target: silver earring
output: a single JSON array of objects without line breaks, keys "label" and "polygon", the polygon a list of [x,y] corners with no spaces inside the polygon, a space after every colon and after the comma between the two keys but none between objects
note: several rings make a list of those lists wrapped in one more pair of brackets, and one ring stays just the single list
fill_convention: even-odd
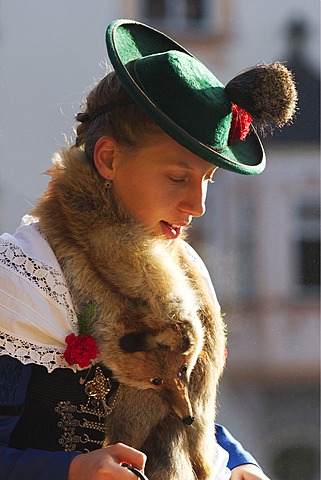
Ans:
[{"label": "silver earring", "polygon": [[106,179],[104,183],[105,188],[108,189],[112,187],[112,180],[108,179]]}]

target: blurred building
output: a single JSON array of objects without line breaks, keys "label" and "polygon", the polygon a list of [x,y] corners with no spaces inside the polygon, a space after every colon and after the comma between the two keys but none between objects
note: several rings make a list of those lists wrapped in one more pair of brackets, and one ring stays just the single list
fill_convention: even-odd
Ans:
[{"label": "blurred building", "polygon": [[2,71],[0,85],[2,115],[0,121],[0,230],[12,231],[43,189],[48,180],[39,174],[49,167],[52,153],[65,144],[62,132],[68,137],[73,134],[70,126],[82,100],[85,89],[105,73],[104,29],[111,19],[124,17],[144,21],[167,32],[208,65],[224,83],[244,68],[262,61],[285,61],[295,73],[300,93],[299,112],[294,124],[266,140],[267,170],[257,177],[246,177],[219,170],[209,192],[207,215],[196,221],[191,232],[191,242],[202,256],[211,273],[226,320],[229,333],[229,353],[226,371],[221,385],[219,419],[257,457],[267,474],[275,480],[319,480],[319,319],[320,198],[319,143],[320,116],[319,107],[319,0],[191,0],[97,0],[93,3],[86,0],[56,0],[52,2],[29,0],[27,8],[24,0],[1,0],[0,53]]},{"label": "blurred building", "polygon": [[208,216],[214,212],[212,223],[207,216],[200,220],[193,241],[210,268],[226,318],[229,334],[229,354],[226,374],[223,380],[220,415],[223,423],[239,428],[239,438],[245,433],[255,444],[255,449],[267,472],[272,478],[298,480],[315,480],[319,479],[320,426],[319,422],[320,336],[320,160],[319,144],[320,124],[320,78],[317,66],[308,60],[307,39],[310,33],[309,19],[299,17],[284,24],[283,56],[273,59],[285,61],[295,75],[299,92],[299,111],[293,125],[265,140],[268,163],[266,171],[258,177],[245,178],[220,172],[208,203]]}]

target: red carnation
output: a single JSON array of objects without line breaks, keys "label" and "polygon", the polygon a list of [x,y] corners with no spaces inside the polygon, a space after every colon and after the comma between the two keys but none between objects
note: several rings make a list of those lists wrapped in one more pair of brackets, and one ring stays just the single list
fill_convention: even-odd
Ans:
[{"label": "red carnation", "polygon": [[90,335],[76,335],[72,333],[65,338],[67,345],[68,345],[63,355],[63,357],[69,365],[77,364],[82,368],[90,366],[90,360],[94,360],[99,352],[95,339]]},{"label": "red carnation", "polygon": [[232,121],[229,136],[229,144],[233,143],[237,140],[245,140],[250,130],[250,126],[253,120],[251,116],[247,111],[236,105],[232,103]]}]

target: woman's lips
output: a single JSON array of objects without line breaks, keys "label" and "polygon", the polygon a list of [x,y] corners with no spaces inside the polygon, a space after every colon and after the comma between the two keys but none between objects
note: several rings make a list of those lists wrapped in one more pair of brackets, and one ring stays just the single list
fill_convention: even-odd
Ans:
[{"label": "woman's lips", "polygon": [[179,237],[182,231],[182,226],[175,226],[164,221],[162,221],[160,222],[162,229],[162,230],[166,238],[171,239],[175,239]]}]

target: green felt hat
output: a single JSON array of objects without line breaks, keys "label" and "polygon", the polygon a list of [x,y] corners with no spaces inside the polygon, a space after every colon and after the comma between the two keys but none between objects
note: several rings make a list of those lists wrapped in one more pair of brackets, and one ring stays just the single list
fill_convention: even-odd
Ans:
[{"label": "green felt hat", "polygon": [[107,27],[106,40],[108,53],[114,68],[124,87],[136,103],[172,138],[198,156],[222,168],[239,173],[252,175],[261,173],[265,167],[265,154],[261,142],[252,125],[249,128],[249,132],[243,140],[237,138],[230,142],[230,134],[232,122],[232,102],[223,84],[196,58],[180,45],[164,34],[140,22],[129,20],[116,20]]}]

